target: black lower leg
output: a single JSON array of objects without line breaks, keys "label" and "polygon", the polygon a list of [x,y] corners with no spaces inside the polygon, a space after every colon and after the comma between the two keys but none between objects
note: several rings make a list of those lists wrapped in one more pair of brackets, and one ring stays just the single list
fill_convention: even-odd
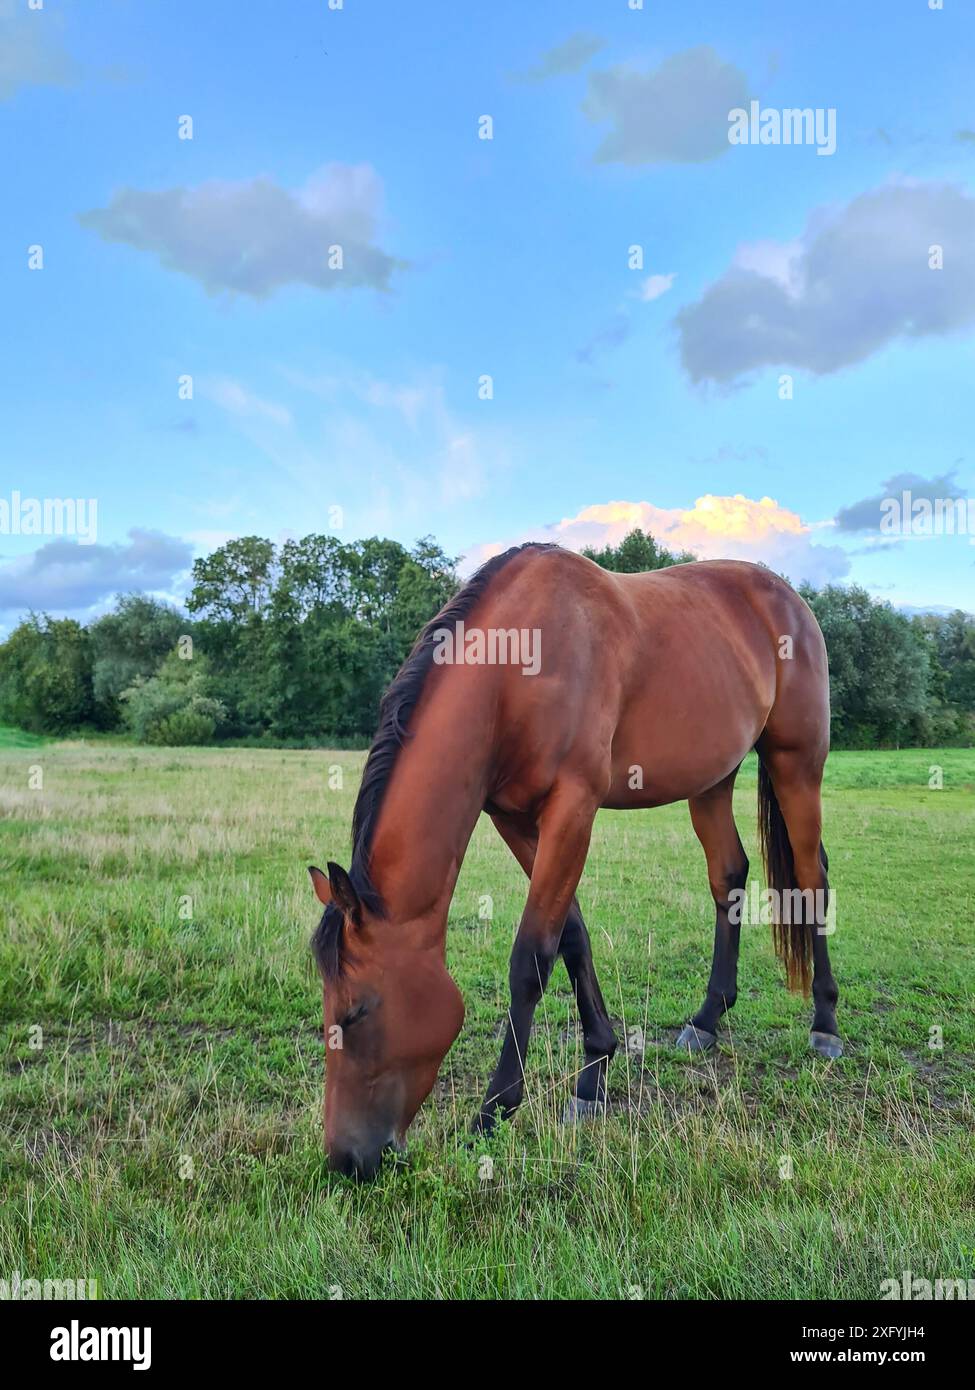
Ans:
[{"label": "black lower leg", "polygon": [[511,997],[508,1022],[499,1060],[480,1110],[474,1122],[474,1132],[489,1133],[499,1119],[509,1118],[520,1104],[524,1089],[524,1064],[535,1009],[547,984],[554,961],[554,955],[516,943],[512,953],[509,973]]},{"label": "black lower leg", "polygon": [[551,785],[538,821],[529,832],[503,820],[499,826],[530,877],[529,891],[511,956],[509,1021],[500,1058],[474,1129],[489,1130],[498,1118],[509,1116],[521,1101],[524,1088],[524,1068],[534,1012],[549,979],[588,850],[599,795],[590,783],[568,774]]},{"label": "black lower leg", "polygon": [[746,859],[743,864],[726,874],[719,894],[715,894],[716,904],[716,915],[714,948],[711,972],[704,1002],[692,1019],[693,1027],[705,1033],[715,1034],[719,1020],[726,1011],[734,1006],[737,995],[737,973],[740,933],[741,902],[731,898],[732,892],[743,892],[747,880],[748,864]]},{"label": "black lower leg", "polygon": [[575,1091],[576,1099],[587,1104],[604,1105],[606,1098],[606,1076],[609,1062],[615,1053],[618,1043],[607,1013],[594,968],[588,931],[577,904],[573,903],[563,928],[560,949],[578,1005],[584,1040],[584,1065],[578,1076]]},{"label": "black lower leg", "polygon": [[[835,1011],[838,998],[838,987],[832,972],[829,957],[826,933],[823,929],[826,924],[818,920],[813,927],[813,973],[812,990],[814,1005],[812,1032],[839,1036]],[[820,850],[823,864],[823,886],[825,891],[824,902],[828,911],[828,881],[825,875],[826,862],[825,851]]]}]

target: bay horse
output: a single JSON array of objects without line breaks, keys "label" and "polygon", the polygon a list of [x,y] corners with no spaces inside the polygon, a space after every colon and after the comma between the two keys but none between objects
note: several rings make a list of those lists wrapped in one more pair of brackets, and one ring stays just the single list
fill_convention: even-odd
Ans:
[{"label": "bay horse", "polygon": [[617,1045],[593,965],[588,932],[575,897],[598,808],[634,809],[688,800],[692,824],[704,850],[716,914],[713,963],[704,1001],[677,1041],[698,1052],[715,1046],[719,1019],[735,1003],[741,910],[748,863],[733,817],[732,792],[739,765],[753,747],[759,755],[759,822],[771,902],[801,898],[799,917],[778,911],[772,931],[790,988],[807,993],[812,972],[812,1048],[830,1058],[841,1054],[834,1009],[837,998],[821,911],[808,908],[829,893],[821,832],[821,780],[829,742],[828,668],[823,637],[809,607],[787,583],[766,568],[739,561],[700,561],[637,574],[616,574],[557,546],[528,543],[490,559],[426,627],[386,693],[354,808],[351,869],[308,870],[324,910],[312,944],[322,976],[326,1042],[325,1143],[332,1168],[361,1179],[375,1175],[386,1149],[398,1149],[462,1025],[465,1005],[445,965],[448,907],[478,815],[486,811],[530,882],[510,961],[510,1006],[506,1036],[474,1130],[487,1131],[520,1104],[532,1017],[559,954],[565,963],[580,1013],[585,1057],[568,1113],[576,1118],[606,1105],[606,1071]]}]

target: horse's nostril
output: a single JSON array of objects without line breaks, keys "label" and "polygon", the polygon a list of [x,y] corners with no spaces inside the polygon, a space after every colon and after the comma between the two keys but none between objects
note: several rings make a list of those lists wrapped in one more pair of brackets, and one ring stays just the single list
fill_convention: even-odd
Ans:
[{"label": "horse's nostril", "polygon": [[362,1155],[351,1150],[333,1150],[329,1156],[329,1165],[333,1170],[357,1181],[371,1181],[377,1174],[382,1162],[382,1150],[372,1155]]},{"label": "horse's nostril", "polygon": [[374,1156],[358,1159],[355,1165],[354,1177],[358,1181],[372,1181],[377,1175],[382,1164],[382,1153],[381,1151]]}]

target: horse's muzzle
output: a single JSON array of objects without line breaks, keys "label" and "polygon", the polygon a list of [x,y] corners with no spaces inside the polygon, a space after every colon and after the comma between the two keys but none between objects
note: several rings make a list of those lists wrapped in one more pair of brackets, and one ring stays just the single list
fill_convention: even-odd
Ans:
[{"label": "horse's muzzle", "polygon": [[370,1149],[337,1147],[329,1152],[329,1165],[331,1169],[358,1182],[372,1181],[377,1175],[382,1165],[384,1157],[389,1152],[401,1157],[405,1152],[405,1144],[397,1140],[389,1140],[377,1147]]}]

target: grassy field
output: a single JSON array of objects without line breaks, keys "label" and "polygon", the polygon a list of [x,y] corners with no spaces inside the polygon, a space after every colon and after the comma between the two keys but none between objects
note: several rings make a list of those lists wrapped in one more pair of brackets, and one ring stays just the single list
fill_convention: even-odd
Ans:
[{"label": "grassy field", "polygon": [[[743,929],[739,1000],[716,1057],[694,1061],[673,1051],[677,1030],[699,1003],[709,967],[713,909],[685,805],[648,813],[602,813],[580,893],[608,1006],[633,1045],[612,1063],[610,1116],[570,1129],[557,1123],[580,1057],[573,1002],[561,964],[537,1018],[526,1106],[487,1146],[466,1149],[463,1136],[494,1062],[504,1013],[507,953],[525,892],[521,874],[487,821],[478,827],[453,904],[447,958],[469,1006],[465,1028],[411,1134],[411,1162],[361,1189],[324,1171],[320,1138],[320,995],[306,945],[317,916],[304,865],[346,855],[361,753],[135,749],[70,742],[21,747],[0,739],[0,843],[6,924],[0,952],[0,1277],[98,1278],[102,1297],[875,1298],[885,1277],[975,1277],[975,1006],[975,751],[834,754],[828,768],[825,829],[838,910],[832,950],[847,1056],[830,1064],[807,1052],[808,1005],[785,991],[766,928]],[[737,796],[739,827],[755,866],[755,765],[743,768]],[[328,790],[329,765],[345,768],[345,790]],[[493,921],[478,919],[483,894],[494,901]],[[943,789],[931,789],[932,767],[942,768]]]},{"label": "grassy field", "polygon": [[33,748],[41,746],[47,741],[41,736],[5,725],[0,724],[0,750],[10,749]]}]

